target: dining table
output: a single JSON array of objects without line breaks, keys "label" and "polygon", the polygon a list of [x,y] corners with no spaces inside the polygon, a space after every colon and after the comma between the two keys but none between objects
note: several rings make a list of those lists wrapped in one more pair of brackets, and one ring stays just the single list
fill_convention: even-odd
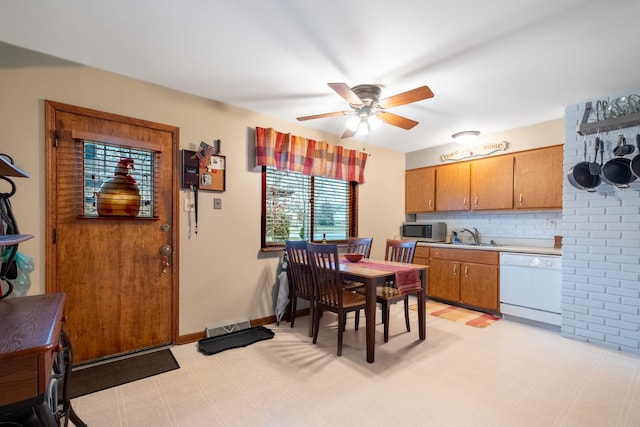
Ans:
[{"label": "dining table", "polygon": [[363,283],[365,287],[366,304],[365,308],[366,324],[366,361],[373,364],[375,357],[376,302],[376,287],[395,280],[398,268],[416,270],[420,274],[421,288],[417,293],[417,303],[419,340],[426,340],[426,310],[425,305],[428,282],[428,266],[420,264],[411,264],[367,258],[360,262],[351,262],[345,259],[340,260],[341,279]]}]

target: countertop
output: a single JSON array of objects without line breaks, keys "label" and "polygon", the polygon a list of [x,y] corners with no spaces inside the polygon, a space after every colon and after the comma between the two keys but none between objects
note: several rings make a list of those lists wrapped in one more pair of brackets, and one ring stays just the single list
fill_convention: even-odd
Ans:
[{"label": "countertop", "polygon": [[562,255],[562,250],[550,247],[523,246],[513,245],[475,245],[469,244],[435,243],[421,242],[419,241],[417,245],[438,248],[447,248],[480,250],[484,250],[502,252],[507,252],[526,253],[548,255],[554,255],[558,256]]}]

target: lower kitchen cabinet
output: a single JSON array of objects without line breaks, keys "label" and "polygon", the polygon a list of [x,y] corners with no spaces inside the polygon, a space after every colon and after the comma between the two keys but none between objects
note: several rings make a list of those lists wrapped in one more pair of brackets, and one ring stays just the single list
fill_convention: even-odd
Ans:
[{"label": "lower kitchen cabinet", "polygon": [[460,297],[460,289],[459,270],[460,266],[458,262],[438,259],[431,259],[430,263],[428,296],[440,298],[452,301],[459,301]]},{"label": "lower kitchen cabinet", "polygon": [[495,251],[439,248],[432,248],[430,252],[430,264],[428,296],[492,311],[498,311],[499,303],[499,253]]},{"label": "lower kitchen cabinet", "polygon": [[460,268],[460,302],[464,304],[488,309],[497,311],[499,306],[498,281],[498,266],[467,263],[461,263]]},{"label": "lower kitchen cabinet", "polygon": [[413,262],[414,264],[429,265],[429,253],[430,249],[429,247],[421,246],[416,246],[416,249],[414,254],[414,258]]}]

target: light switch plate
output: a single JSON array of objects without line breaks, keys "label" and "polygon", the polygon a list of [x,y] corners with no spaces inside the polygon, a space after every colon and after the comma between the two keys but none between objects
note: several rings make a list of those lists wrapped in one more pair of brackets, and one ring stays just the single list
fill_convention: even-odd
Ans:
[{"label": "light switch plate", "polygon": [[183,202],[184,203],[183,206],[184,211],[187,212],[194,211],[195,205],[194,207],[194,203],[190,200],[188,199],[184,199]]},{"label": "light switch plate", "polygon": [[218,198],[214,198],[214,209],[222,209],[222,199]]}]

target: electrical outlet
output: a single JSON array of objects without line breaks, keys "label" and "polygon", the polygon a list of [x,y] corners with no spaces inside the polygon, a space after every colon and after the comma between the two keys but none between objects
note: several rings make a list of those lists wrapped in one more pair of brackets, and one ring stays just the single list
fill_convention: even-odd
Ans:
[{"label": "electrical outlet", "polygon": [[218,198],[214,198],[214,209],[222,209],[222,199]]},{"label": "electrical outlet", "polygon": [[187,199],[185,199],[183,200],[184,204],[183,207],[184,207],[184,211],[187,212],[194,211],[195,207],[194,203]]}]

